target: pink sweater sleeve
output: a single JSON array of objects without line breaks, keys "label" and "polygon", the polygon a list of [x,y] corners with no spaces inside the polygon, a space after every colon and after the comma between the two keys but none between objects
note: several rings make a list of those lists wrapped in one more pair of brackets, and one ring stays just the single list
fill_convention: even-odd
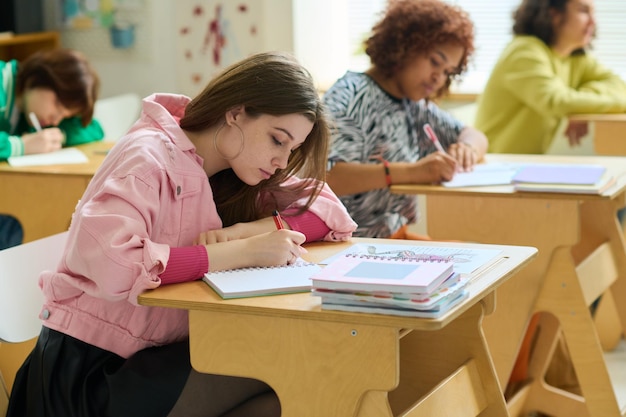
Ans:
[{"label": "pink sweater sleeve", "polygon": [[206,247],[202,245],[183,247],[177,248],[171,247],[169,259],[165,270],[159,276],[161,279],[161,285],[165,285],[175,283],[191,281],[201,278],[208,270],[209,262]]},{"label": "pink sweater sleeve", "polygon": [[291,229],[303,233],[306,237],[306,242],[321,241],[331,230],[321,218],[315,214],[309,211],[307,211],[299,215],[293,216],[289,215],[297,211],[297,209],[286,209],[284,212],[283,220],[289,225]]},{"label": "pink sweater sleeve", "polygon": [[[326,233],[321,240],[327,241],[345,241],[350,239],[357,226],[340,200],[325,182],[318,196],[308,208],[307,213],[302,215],[302,219],[297,218],[293,220],[288,215],[291,209],[307,205],[309,196],[305,193],[299,200],[293,201],[293,193],[287,192],[274,194],[270,196],[266,194],[260,196],[260,202],[262,206],[280,209],[281,213],[285,213],[284,218],[292,229],[302,231],[307,237],[307,241],[320,240],[314,233],[317,233],[317,228],[314,232],[304,223],[308,223],[307,219],[314,219],[313,214],[327,226]],[[319,181],[300,179],[292,175],[282,185],[287,190],[293,186],[297,186],[303,182],[311,182],[308,186],[311,190],[319,185]]]}]

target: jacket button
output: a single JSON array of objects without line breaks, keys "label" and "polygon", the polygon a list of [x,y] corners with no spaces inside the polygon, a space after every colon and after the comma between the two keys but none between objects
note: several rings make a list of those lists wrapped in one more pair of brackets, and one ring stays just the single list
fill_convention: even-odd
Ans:
[{"label": "jacket button", "polygon": [[177,186],[176,191],[177,195],[180,195],[182,188],[181,190],[181,186]]},{"label": "jacket button", "polygon": [[42,311],[42,318],[45,320],[49,318],[50,314],[49,310],[46,309]]}]

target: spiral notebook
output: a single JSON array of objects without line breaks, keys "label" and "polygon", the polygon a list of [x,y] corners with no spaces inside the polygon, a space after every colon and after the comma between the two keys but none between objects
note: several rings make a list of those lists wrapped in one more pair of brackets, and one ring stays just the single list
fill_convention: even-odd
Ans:
[{"label": "spiral notebook", "polygon": [[291,293],[308,292],[311,288],[311,277],[321,269],[319,265],[300,259],[291,265],[272,267],[243,268],[231,270],[211,272],[205,274],[202,279],[209,285],[224,299],[240,298]]},{"label": "spiral notebook", "polygon": [[376,256],[353,254],[344,254],[327,265],[312,277],[313,288],[323,288],[337,290],[402,292],[428,294],[437,289],[453,272],[454,262],[442,261],[429,261],[404,258]]}]

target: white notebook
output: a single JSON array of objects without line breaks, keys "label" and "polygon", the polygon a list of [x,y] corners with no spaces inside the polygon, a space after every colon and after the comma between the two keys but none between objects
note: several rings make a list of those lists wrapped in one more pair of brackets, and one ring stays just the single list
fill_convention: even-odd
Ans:
[{"label": "white notebook", "polygon": [[21,156],[13,156],[8,158],[8,163],[12,166],[19,167],[48,165],[75,164],[87,163],[89,160],[85,154],[78,149],[70,147],[56,151],[47,153],[25,155]]},{"label": "white notebook", "polygon": [[246,268],[206,273],[202,279],[209,285],[224,299],[239,298],[311,291],[311,276],[322,269],[319,265],[299,259],[295,264],[275,267],[266,267]]}]

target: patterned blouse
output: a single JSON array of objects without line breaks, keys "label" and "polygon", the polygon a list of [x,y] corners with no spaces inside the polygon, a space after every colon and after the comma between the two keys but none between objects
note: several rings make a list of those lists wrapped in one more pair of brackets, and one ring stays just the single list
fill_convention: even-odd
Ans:
[{"label": "patterned blouse", "polygon": [[[421,127],[428,122],[432,126],[444,148],[456,142],[464,125],[431,102],[424,101],[414,102],[407,99],[400,100],[389,95],[369,75],[349,71],[326,92],[323,99],[334,120],[332,143],[329,155],[329,171],[336,162],[379,163],[381,157],[391,162],[414,162],[437,150]],[[416,223],[418,216],[416,196],[391,194],[386,187],[362,193],[340,196],[358,227],[353,236],[387,238],[406,224]]]}]

